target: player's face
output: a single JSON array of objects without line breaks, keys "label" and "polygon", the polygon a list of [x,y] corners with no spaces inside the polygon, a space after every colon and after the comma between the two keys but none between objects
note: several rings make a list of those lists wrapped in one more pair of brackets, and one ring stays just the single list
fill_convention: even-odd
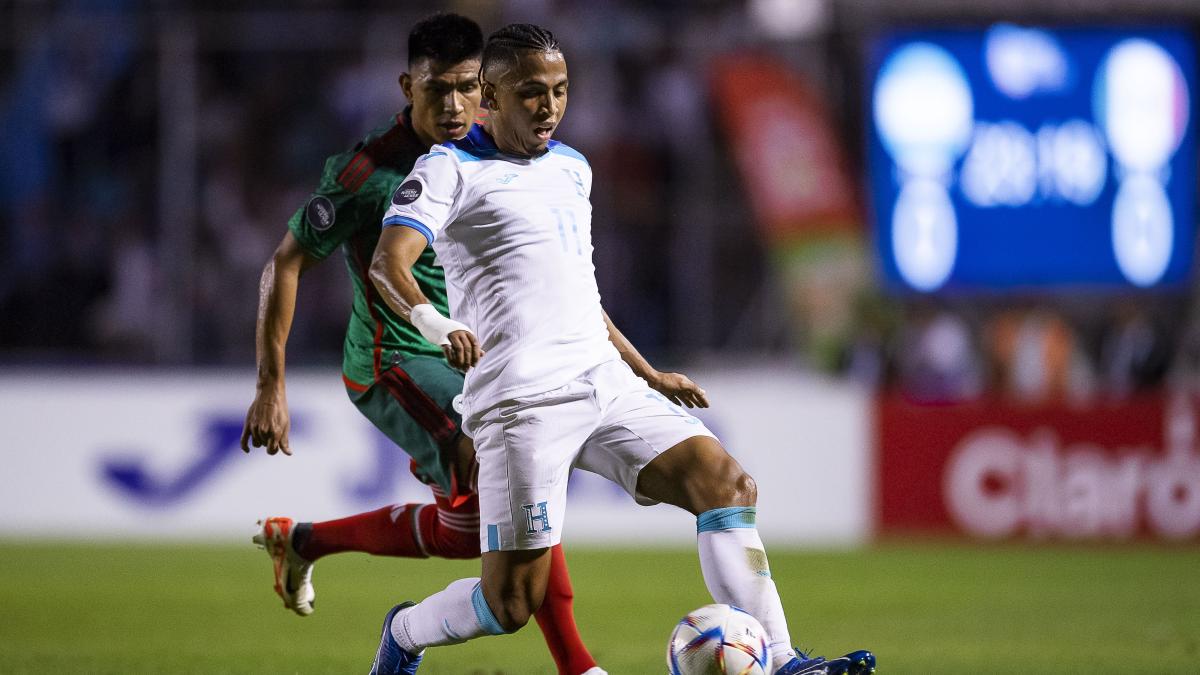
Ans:
[{"label": "player's face", "polygon": [[479,62],[476,58],[449,65],[438,63],[429,59],[422,59],[410,66],[410,71],[401,75],[400,83],[404,93],[412,105],[411,118],[414,132],[423,143],[432,145],[463,137],[467,134],[482,102],[478,78]]},{"label": "player's face", "polygon": [[488,100],[496,143],[501,150],[519,155],[530,156],[544,152],[556,128],[565,114],[568,97],[568,81],[566,61],[560,52],[527,52],[520,55],[516,63],[496,81],[487,86]]}]

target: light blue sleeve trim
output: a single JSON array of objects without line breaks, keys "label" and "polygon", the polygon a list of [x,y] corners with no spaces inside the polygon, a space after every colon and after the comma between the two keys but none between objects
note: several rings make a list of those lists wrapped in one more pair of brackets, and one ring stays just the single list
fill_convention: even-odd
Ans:
[{"label": "light blue sleeve trim", "polygon": [[700,514],[697,518],[697,533],[743,528],[752,529],[756,527],[756,507],[728,507],[713,509]]},{"label": "light blue sleeve trim", "polygon": [[405,226],[416,230],[426,237],[429,243],[433,243],[435,236],[430,228],[415,219],[403,216],[392,216],[387,218],[383,222],[383,227],[396,226]]},{"label": "light blue sleeve trim", "polygon": [[483,595],[480,583],[477,583],[472,592],[472,603],[478,622],[485,632],[492,635],[500,635],[508,633],[501,626],[494,614],[488,605]]},{"label": "light blue sleeve trim", "polygon": [[561,143],[559,143],[549,148],[550,152],[551,152],[574,158],[590,166],[586,158],[580,153],[571,147]]},{"label": "light blue sleeve trim", "polygon": [[496,551],[500,549],[498,526],[495,524],[489,524],[487,527],[487,534],[488,546],[487,551]]}]

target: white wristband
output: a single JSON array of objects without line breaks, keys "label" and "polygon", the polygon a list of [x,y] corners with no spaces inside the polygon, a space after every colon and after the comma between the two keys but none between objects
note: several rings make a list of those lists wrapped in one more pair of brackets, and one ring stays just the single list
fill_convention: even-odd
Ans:
[{"label": "white wristband", "polygon": [[413,307],[410,316],[410,321],[419,331],[424,338],[435,345],[450,345],[448,334],[460,330],[471,331],[466,325],[443,316],[432,304],[425,303]]}]

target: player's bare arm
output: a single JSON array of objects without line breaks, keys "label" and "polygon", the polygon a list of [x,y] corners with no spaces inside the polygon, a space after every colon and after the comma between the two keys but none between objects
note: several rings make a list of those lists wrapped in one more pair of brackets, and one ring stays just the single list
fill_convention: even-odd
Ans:
[{"label": "player's bare arm", "polygon": [[483,353],[477,338],[468,327],[441,315],[421,291],[411,271],[429,241],[415,229],[401,227],[385,227],[376,248],[370,268],[370,278],[384,300],[395,313],[418,328],[426,339],[442,348],[449,363],[456,368],[465,370],[477,364]]},{"label": "player's bare arm", "polygon": [[273,455],[282,450],[287,456],[292,454],[289,444],[290,419],[287,406],[285,380],[285,348],[293,319],[300,275],[319,260],[304,252],[292,234],[288,232],[264,267],[259,286],[259,300],[256,327],[256,355],[257,373],[256,396],[248,411],[241,439],[241,448],[248,453],[252,442],[253,447],[266,447],[267,453]]},{"label": "player's bare arm", "polygon": [[609,334],[609,339],[614,345],[623,359],[637,375],[646,381],[651,387],[678,405],[684,405],[690,408],[694,407],[707,408],[709,404],[705,391],[685,375],[678,373],[665,373],[654,369],[651,365],[613,323],[607,313],[602,312]]}]

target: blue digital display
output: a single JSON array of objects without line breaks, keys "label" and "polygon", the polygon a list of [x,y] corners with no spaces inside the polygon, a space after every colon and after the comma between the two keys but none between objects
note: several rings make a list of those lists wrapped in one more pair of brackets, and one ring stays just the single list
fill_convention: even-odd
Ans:
[{"label": "blue digital display", "polygon": [[1058,290],[1076,287],[1105,290],[1179,287],[1191,273],[1195,231],[1196,159],[1192,93],[1196,85],[1194,44],[1188,32],[1172,29],[1042,29],[1003,24],[980,30],[908,31],[891,33],[874,42],[869,58],[869,174],[872,218],[882,276],[891,290],[927,293]]}]

